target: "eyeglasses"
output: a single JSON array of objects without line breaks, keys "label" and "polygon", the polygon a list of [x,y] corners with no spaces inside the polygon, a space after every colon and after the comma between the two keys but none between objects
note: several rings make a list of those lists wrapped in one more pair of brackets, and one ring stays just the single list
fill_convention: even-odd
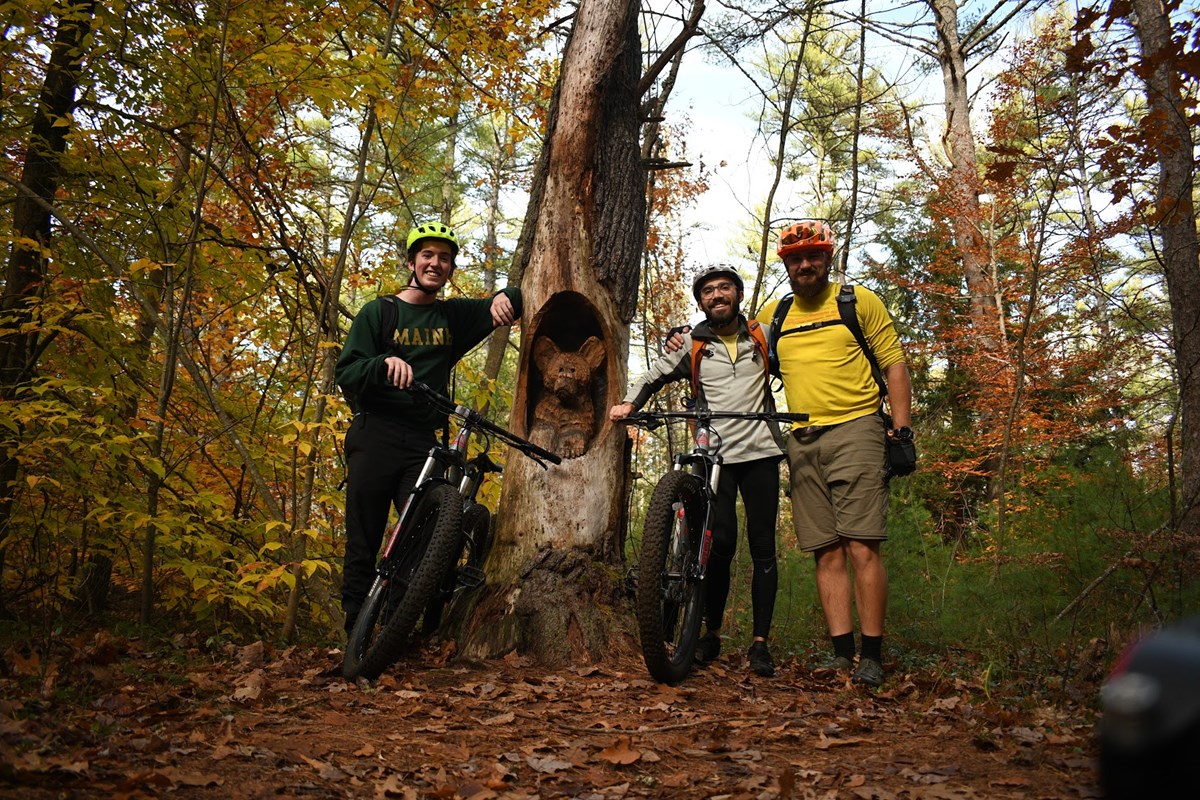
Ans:
[{"label": "eyeglasses", "polygon": [[700,289],[700,293],[701,297],[709,297],[718,292],[725,293],[736,292],[737,288],[736,285],[729,281],[723,281],[718,283],[708,284]]}]

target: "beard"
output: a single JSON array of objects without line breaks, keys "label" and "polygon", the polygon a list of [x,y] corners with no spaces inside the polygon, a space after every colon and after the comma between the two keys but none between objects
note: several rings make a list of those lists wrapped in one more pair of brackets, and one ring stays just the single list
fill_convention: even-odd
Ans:
[{"label": "beard", "polygon": [[827,265],[819,269],[794,275],[789,272],[789,280],[793,292],[796,296],[808,299],[818,296],[829,284],[829,266]]},{"label": "beard", "polygon": [[736,319],[739,313],[739,307],[737,303],[722,306],[715,310],[710,307],[704,309],[705,315],[710,326],[716,327],[720,327],[728,324]]}]

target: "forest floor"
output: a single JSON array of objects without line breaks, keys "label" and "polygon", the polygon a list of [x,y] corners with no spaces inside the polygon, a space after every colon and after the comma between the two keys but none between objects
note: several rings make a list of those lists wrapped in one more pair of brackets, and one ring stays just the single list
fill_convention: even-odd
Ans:
[{"label": "forest floor", "polygon": [[598,665],[547,669],[515,655],[498,661],[467,664],[450,658],[453,645],[432,645],[400,662],[371,686],[341,679],[339,649],[228,645],[214,652],[183,634],[168,646],[92,632],[38,655],[22,647],[7,648],[0,682],[0,796],[28,798],[471,798],[810,798],[970,800],[986,798],[1098,798],[1091,716],[1086,703],[1057,706],[1016,697],[1001,698],[951,677],[893,671],[881,690],[867,691],[838,676],[817,677],[800,661],[784,660],[773,679],[751,675],[741,651],[729,652],[676,687],[656,684],[635,657]]}]

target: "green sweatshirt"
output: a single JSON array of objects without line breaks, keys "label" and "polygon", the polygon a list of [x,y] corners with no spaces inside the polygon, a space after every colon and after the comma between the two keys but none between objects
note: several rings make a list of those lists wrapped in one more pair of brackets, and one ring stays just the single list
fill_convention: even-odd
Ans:
[{"label": "green sweatshirt", "polygon": [[[383,300],[377,298],[365,304],[353,320],[336,367],[336,381],[344,390],[356,396],[358,410],[396,417],[408,427],[423,430],[438,430],[446,424],[446,415],[434,410],[411,393],[387,385],[385,359],[395,354],[411,365],[416,380],[446,394],[450,372],[459,359],[488,336],[494,328],[490,310],[493,297],[477,299],[457,298],[442,300],[426,305],[414,305],[396,298],[399,315],[391,346],[384,352],[379,351],[379,329],[382,322]],[[523,313],[520,289],[507,288],[502,291],[509,297],[517,318]]]}]

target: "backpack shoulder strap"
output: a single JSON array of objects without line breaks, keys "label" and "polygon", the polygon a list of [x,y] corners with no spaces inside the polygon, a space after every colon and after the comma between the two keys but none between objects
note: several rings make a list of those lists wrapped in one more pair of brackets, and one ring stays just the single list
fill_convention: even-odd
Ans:
[{"label": "backpack shoulder strap", "polygon": [[764,367],[764,371],[769,373],[769,365],[768,361],[769,351],[769,347],[768,342],[761,325],[757,320],[748,320],[748,326],[749,332],[756,350],[762,360]]},{"label": "backpack shoulder strap", "polygon": [[[770,397],[769,380],[770,375],[769,348],[767,338],[763,332],[761,324],[756,320],[748,320],[748,327],[754,349],[758,354],[764,369],[764,383],[767,387],[766,391]],[[691,363],[691,380],[693,397],[698,398],[700,394],[699,371],[700,364],[710,343],[693,338],[692,342]]]},{"label": "backpack shoulder strap", "polygon": [[698,398],[700,393],[699,374],[699,369],[700,363],[704,355],[705,348],[707,343],[693,337],[690,363],[691,369],[691,381],[692,395],[693,399]]},{"label": "backpack shoulder strap", "polygon": [[872,375],[879,388],[881,397],[886,397],[888,393],[886,382],[877,360],[865,336],[857,315],[857,310],[855,288],[854,284],[845,284],[840,287],[837,299],[837,305],[841,322],[849,329],[862,350],[869,363]]},{"label": "backpack shoulder strap", "polygon": [[388,350],[393,339],[399,316],[399,310],[395,295],[380,295],[382,303],[381,312],[379,351],[384,352]]},{"label": "backpack shoulder strap", "polygon": [[777,344],[781,334],[783,323],[793,302],[794,297],[789,292],[777,304],[772,316],[767,339],[767,355],[766,362],[769,374],[776,376],[780,376]]}]

